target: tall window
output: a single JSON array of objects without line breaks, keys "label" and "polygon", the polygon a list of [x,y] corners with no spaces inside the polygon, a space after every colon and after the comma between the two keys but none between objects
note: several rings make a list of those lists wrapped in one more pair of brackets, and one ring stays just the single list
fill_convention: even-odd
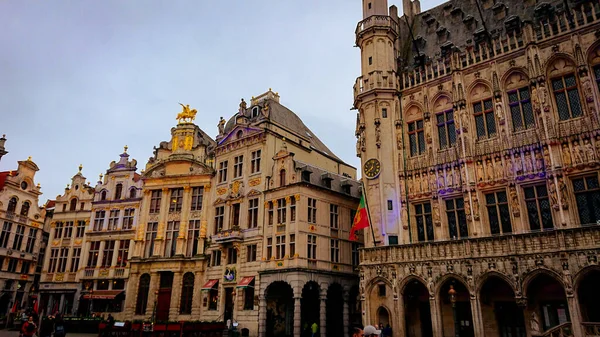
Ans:
[{"label": "tall window", "polygon": [[130,193],[129,198],[132,199],[136,198],[137,194],[136,188],[134,187],[133,187],[130,189]]},{"label": "tall window", "polygon": [[273,241],[271,237],[270,236],[267,240],[266,259],[269,260],[272,258],[273,254]]},{"label": "tall window", "polygon": [[198,241],[200,236],[201,220],[190,220],[188,225],[187,248],[186,252],[186,256],[190,257],[194,256],[198,254]]},{"label": "tall window", "polygon": [[86,222],[83,220],[79,220],[77,221],[76,238],[83,238],[85,230]]},{"label": "tall window", "polygon": [[70,211],[76,211],[78,200],[75,198],[73,198],[70,202]]},{"label": "tall window", "polygon": [[208,310],[217,310],[218,306],[219,293],[218,282],[216,282],[210,290],[209,293],[209,301]]},{"label": "tall window", "polygon": [[308,198],[308,222],[311,223],[315,224],[316,222],[316,214],[317,212],[316,199]]},{"label": "tall window", "polygon": [[31,265],[31,261],[23,261],[22,263],[21,270],[21,274],[28,274],[30,273]]},{"label": "tall window", "polygon": [[180,314],[191,314],[192,310],[192,305],[194,285],[195,277],[192,272],[188,272],[184,274],[181,295],[180,310]]},{"label": "tall window", "polygon": [[[30,227],[25,250],[28,253],[33,253],[36,241],[37,233],[38,230]],[[0,236],[0,240],[1,242],[1,238]]]},{"label": "tall window", "polygon": [[123,230],[127,230],[132,229],[134,220],[135,213],[135,209],[133,208],[129,208],[124,210],[124,213],[122,227]]},{"label": "tall window", "polygon": [[454,118],[454,113],[453,109],[449,109],[436,114],[436,119],[438,131],[439,145],[440,149],[444,149],[453,146],[456,142],[456,134]]},{"label": "tall window", "polygon": [[130,244],[130,240],[120,240],[119,245],[116,267],[125,267],[127,264],[128,260],[128,256]]},{"label": "tall window", "polygon": [[273,201],[269,201],[267,205],[268,209],[268,225],[271,226],[273,225],[274,218]]},{"label": "tall window", "polygon": [[335,263],[339,263],[339,240],[335,239],[331,239],[331,252],[330,250],[331,256],[331,262]]},{"label": "tall window", "polygon": [[26,201],[22,204],[21,211],[20,215],[23,216],[28,216],[29,211],[30,207],[30,203],[27,201]]},{"label": "tall window", "polygon": [[408,132],[409,138],[410,152],[411,156],[416,156],[421,154],[425,152],[426,147],[424,133],[424,124],[423,120],[419,120],[408,123]]},{"label": "tall window", "polygon": [[81,248],[73,248],[73,253],[71,259],[70,272],[73,273],[78,271],[79,267],[81,252]]},{"label": "tall window", "polygon": [[115,195],[114,199],[116,200],[120,200],[122,195],[123,185],[120,183],[116,185],[115,191]]},{"label": "tall window", "polygon": [[198,211],[202,209],[203,195],[204,187],[193,187],[192,190],[192,194],[191,211]]},{"label": "tall window", "polygon": [[106,199],[107,193],[106,191],[102,191],[100,195],[100,199],[101,201],[105,201]]},{"label": "tall window", "polygon": [[432,219],[431,202],[425,202],[427,203],[417,204],[414,206],[415,210],[415,214],[417,230],[417,237],[419,242],[428,241],[432,241],[435,239],[434,234],[434,228]]},{"label": "tall window", "polygon": [[219,163],[218,178],[218,183],[221,183],[227,181],[227,175],[228,161],[223,161]]},{"label": "tall window", "polygon": [[215,208],[215,234],[223,230],[224,220],[224,206],[219,206]]},{"label": "tall window", "polygon": [[334,229],[338,229],[339,227],[339,222],[338,205],[330,204],[330,228]]},{"label": "tall window", "polygon": [[551,81],[558,112],[559,118],[561,121],[582,116],[583,114],[577,85],[577,81],[574,74],[572,73],[561,77],[553,78]]},{"label": "tall window", "polygon": [[248,228],[257,228],[258,224],[258,207],[259,199],[257,198],[253,198],[255,199],[250,199],[248,205]]},{"label": "tall window", "polygon": [[66,271],[66,267],[68,259],[69,248],[67,247],[62,247],[64,248],[60,248],[60,255],[58,261],[57,272],[59,273],[63,273]]},{"label": "tall window", "polygon": [[150,257],[153,255],[156,236],[157,236],[157,232],[158,222],[150,222],[147,224],[146,233],[146,239],[144,243],[144,256],[146,257]]},{"label": "tall window", "polygon": [[[95,214],[94,221],[94,225],[93,230],[96,231],[100,231],[103,229],[106,212],[107,211],[96,211]],[[57,223],[57,228],[58,226],[58,221]]]},{"label": "tall window", "polygon": [[512,233],[512,229],[510,213],[508,203],[507,195],[505,191],[499,191],[501,192],[490,193],[485,195],[490,227],[491,235],[500,234]]},{"label": "tall window", "polygon": [[162,196],[162,190],[152,190],[151,195],[150,206],[149,213],[159,213],[160,211],[161,202]]},{"label": "tall window", "polygon": [[73,231],[74,223],[73,221],[67,221],[65,222],[64,231],[64,237],[67,238],[71,238],[72,236]]},{"label": "tall window", "polygon": [[286,212],[286,200],[283,198],[277,200],[277,224],[285,224],[287,215]]},{"label": "tall window", "polygon": [[260,172],[261,154],[261,150],[256,150],[251,153],[251,171],[252,175],[254,173]]},{"label": "tall window", "polygon": [[531,103],[530,91],[528,87],[524,87],[519,89],[510,91],[508,93],[510,111],[513,124],[514,131],[519,131],[536,127],[535,126],[535,119]]},{"label": "tall window", "polygon": [[256,261],[257,257],[257,245],[255,244],[253,245],[247,245],[247,252],[246,254],[247,258],[247,262],[252,262]]},{"label": "tall window", "polygon": [[116,209],[117,210],[110,210],[108,222],[107,230],[111,231],[113,230],[117,230],[118,223],[120,214],[120,210]]},{"label": "tall window", "polygon": [[492,99],[491,98],[480,101],[473,103],[473,108],[478,139],[489,138],[496,134],[496,128],[494,112],[493,108]]},{"label": "tall window", "polygon": [[175,189],[171,189],[171,195],[170,199],[169,212],[180,212],[182,208],[183,196],[183,188],[177,188]]},{"label": "tall window", "polygon": [[235,248],[231,247],[229,247],[227,253],[227,264],[236,264],[237,262],[237,251]]},{"label": "tall window", "polygon": [[248,285],[248,286],[244,288],[244,310],[253,310],[254,308],[255,281],[253,279]]},{"label": "tall window", "polygon": [[285,186],[286,184],[286,171],[284,170],[280,170],[279,175],[279,186]]},{"label": "tall window", "polygon": [[457,198],[455,199],[446,200],[446,210],[449,229],[449,237],[452,239],[460,238],[464,238],[468,237],[468,230],[465,212],[464,207],[464,198]]},{"label": "tall window", "polygon": [[9,200],[9,201],[7,209],[7,213],[14,213],[16,212],[17,204],[17,198],[14,197]]},{"label": "tall window", "polygon": [[239,227],[240,211],[241,204],[240,203],[236,203],[231,205],[231,228],[235,227]]},{"label": "tall window", "polygon": [[[594,175],[572,180],[574,189],[576,202],[581,225],[597,224],[600,219],[600,188],[597,175]],[[565,193],[563,190],[561,193]]]},{"label": "tall window", "polygon": [[10,222],[5,221],[3,225],[2,231],[0,234],[0,247],[3,248],[7,248],[8,241],[9,239],[12,227],[12,223]]},{"label": "tall window", "polygon": [[99,256],[100,246],[100,241],[92,241],[94,242],[90,242],[90,248],[88,254],[87,267],[90,268],[95,268],[97,265],[98,260]]},{"label": "tall window", "polygon": [[289,237],[289,255],[290,257],[294,257],[296,253],[295,250],[295,234],[290,234]]},{"label": "tall window", "polygon": [[290,202],[290,222],[295,222],[296,218],[296,198],[293,196],[292,195]]},{"label": "tall window", "polygon": [[109,241],[105,241],[105,246],[103,252],[102,264],[100,265],[104,268],[107,268],[112,266],[113,255],[115,248],[115,243],[114,239]]},{"label": "tall window", "polygon": [[310,233],[307,237],[307,258],[310,259],[316,259],[317,257],[317,239],[316,235],[310,235]]},{"label": "tall window", "polygon": [[178,233],[179,234],[180,221],[169,221],[167,224],[167,228],[165,244],[165,257],[173,257],[176,253]]},{"label": "tall window", "polygon": [[149,274],[144,274],[140,277],[139,282],[138,291],[136,305],[135,313],[138,315],[145,315],[147,306],[150,284],[151,279]]},{"label": "tall window", "polygon": [[25,226],[21,225],[17,225],[13,243],[12,249],[16,250],[20,250],[21,248],[23,238],[24,234]]},{"label": "tall window", "polygon": [[281,259],[285,257],[286,247],[285,249],[286,243],[286,238],[285,234],[280,236],[276,236],[276,259]]},{"label": "tall window", "polygon": [[57,223],[56,221],[55,228],[54,237],[55,239],[59,239],[62,238],[63,230],[63,222],[58,221]]},{"label": "tall window", "polygon": [[243,155],[239,155],[241,156],[236,156],[234,159],[234,178],[237,178],[242,176],[243,174]]},{"label": "tall window", "polygon": [[359,250],[360,246],[359,243],[353,242],[352,245],[352,253],[351,251],[352,257],[352,264],[355,268],[356,267],[359,265]]},{"label": "tall window", "polygon": [[58,261],[59,252],[59,248],[52,248],[50,254],[48,270],[48,273],[52,273],[56,272],[56,269]]},{"label": "tall window", "polygon": [[213,251],[212,252],[211,261],[211,265],[214,266],[220,266],[221,264],[221,251],[219,250],[215,250]]}]

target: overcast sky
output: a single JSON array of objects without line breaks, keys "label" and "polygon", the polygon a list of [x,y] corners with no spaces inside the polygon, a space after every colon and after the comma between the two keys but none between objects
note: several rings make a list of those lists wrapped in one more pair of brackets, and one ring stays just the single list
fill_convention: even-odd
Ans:
[{"label": "overcast sky", "polygon": [[[6,133],[8,154],[0,161],[0,170],[16,169],[17,161],[31,156],[40,169],[35,180],[43,186],[40,204],[61,194],[80,164],[84,165],[83,173],[93,185],[128,144],[131,157],[138,159],[138,168],[143,169],[155,145],[170,138],[170,128],[176,125],[175,115],[181,110],[178,101],[198,109],[196,123],[210,135],[215,136],[220,115],[227,119],[237,111],[240,97],[247,101],[271,88],[281,95],[281,103],[296,113],[330,149],[346,162],[358,168],[359,161],[355,154],[355,111],[350,111],[353,101],[352,85],[360,73],[360,52],[354,45],[354,30],[362,15],[361,0],[179,0],[175,1],[143,0],[55,0],[51,1],[5,0],[0,2],[0,134]],[[438,0],[422,2],[423,10],[442,2]],[[401,9],[401,0],[389,2]]]}]

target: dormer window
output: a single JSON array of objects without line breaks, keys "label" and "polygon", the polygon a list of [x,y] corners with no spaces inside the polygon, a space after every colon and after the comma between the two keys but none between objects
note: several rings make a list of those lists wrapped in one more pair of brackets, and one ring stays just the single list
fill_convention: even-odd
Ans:
[{"label": "dormer window", "polygon": [[12,198],[11,198],[8,204],[7,213],[14,213],[16,211],[17,203],[17,199],[18,198],[14,197]]},{"label": "dormer window", "polygon": [[130,191],[130,196],[129,196],[131,199],[136,198],[136,190],[135,188],[131,188]]},{"label": "dormer window", "polygon": [[243,131],[241,130],[239,130],[236,134],[237,139],[239,139],[243,137]]},{"label": "dormer window", "polygon": [[100,196],[100,200],[103,201],[107,200],[106,199],[106,193],[107,195],[106,191],[102,191]]},{"label": "dormer window", "polygon": [[302,181],[305,182],[310,182],[310,176],[312,172],[311,172],[307,170],[303,170],[301,174]]},{"label": "dormer window", "polygon": [[26,201],[22,204],[21,211],[20,215],[24,216],[28,216],[29,211],[30,207],[30,203]]},{"label": "dormer window", "polygon": [[280,186],[285,186],[286,184],[286,171],[284,170],[280,170]]},{"label": "dormer window", "polygon": [[115,193],[115,197],[114,200],[118,200],[121,199],[122,193],[123,185],[119,183],[119,184],[116,185]]},{"label": "dormer window", "polygon": [[77,202],[79,201],[75,198],[71,200],[70,205],[70,211],[76,211],[77,207]]},{"label": "dormer window", "polygon": [[334,179],[329,175],[331,174],[326,173],[321,175],[322,182],[325,187],[331,189],[331,181]]},{"label": "dormer window", "polygon": [[258,107],[254,107],[252,110],[251,115],[252,118],[258,117],[259,113],[259,109]]}]

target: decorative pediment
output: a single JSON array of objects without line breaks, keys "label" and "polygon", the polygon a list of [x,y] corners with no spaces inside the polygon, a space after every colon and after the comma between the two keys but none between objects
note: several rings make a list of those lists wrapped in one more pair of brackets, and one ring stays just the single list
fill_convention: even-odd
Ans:
[{"label": "decorative pediment", "polygon": [[261,195],[262,193],[259,191],[255,189],[253,189],[249,191],[247,195],[248,197]]},{"label": "decorative pediment", "polygon": [[222,198],[217,198],[214,202],[213,204],[215,205],[224,204],[226,201]]},{"label": "decorative pediment", "polygon": [[219,140],[218,145],[219,146],[229,142],[234,142],[241,139],[245,138],[251,135],[263,132],[262,129],[246,125],[236,125],[232,130]]}]

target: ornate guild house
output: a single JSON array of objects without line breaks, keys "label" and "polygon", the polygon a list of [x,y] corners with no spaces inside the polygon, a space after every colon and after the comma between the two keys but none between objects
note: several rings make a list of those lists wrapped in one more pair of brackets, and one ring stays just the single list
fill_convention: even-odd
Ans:
[{"label": "ornate guild house", "polygon": [[419,1],[403,0],[403,16],[385,0],[363,0],[363,19],[356,27],[356,44],[361,50],[361,74],[354,86],[354,106],[357,110],[357,154],[360,158],[373,228],[365,231],[366,248],[360,252],[360,287],[364,324],[391,324],[394,336],[597,336],[600,325],[600,268],[597,263],[600,250],[600,104],[600,2],[587,0],[449,1],[422,13]]}]

